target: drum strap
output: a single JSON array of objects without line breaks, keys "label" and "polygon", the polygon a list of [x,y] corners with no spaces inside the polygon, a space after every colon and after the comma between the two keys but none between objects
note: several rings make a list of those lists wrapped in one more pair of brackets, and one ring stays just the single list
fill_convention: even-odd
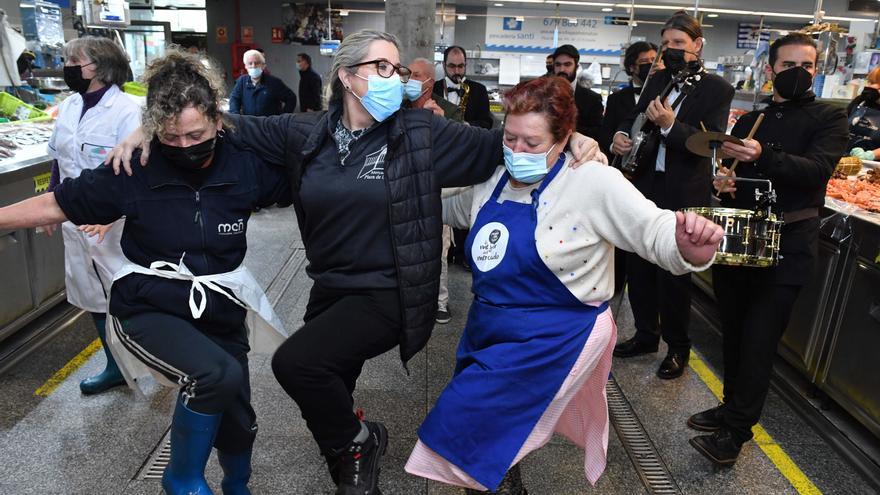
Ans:
[{"label": "drum strap", "polygon": [[800,221],[819,216],[819,209],[814,207],[815,208],[807,208],[783,213],[783,219],[785,224],[792,224]]}]

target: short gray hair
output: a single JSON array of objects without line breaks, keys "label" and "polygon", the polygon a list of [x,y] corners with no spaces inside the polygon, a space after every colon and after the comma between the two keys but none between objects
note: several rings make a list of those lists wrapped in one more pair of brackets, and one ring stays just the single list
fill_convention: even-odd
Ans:
[{"label": "short gray hair", "polygon": [[266,63],[265,56],[259,50],[251,49],[252,50],[247,50],[243,55],[243,62],[246,63],[248,58],[253,55],[257,55],[261,62],[261,63],[265,64]]},{"label": "short gray hair", "polygon": [[129,59],[123,48],[114,41],[108,38],[92,36],[80,37],[70,41],[64,46],[62,55],[66,59],[74,58],[81,59],[87,59],[94,63],[94,70],[97,78],[104,84],[122,86],[129,78],[130,71],[129,64]]},{"label": "short gray hair", "polygon": [[327,78],[329,82],[327,86],[328,98],[330,102],[342,100],[345,90],[338,76],[338,70],[344,69],[351,73],[356,72],[350,66],[363,61],[370,49],[370,45],[376,41],[386,41],[392,43],[399,51],[400,43],[396,35],[376,30],[363,30],[346,36],[341,43],[334,58]]}]

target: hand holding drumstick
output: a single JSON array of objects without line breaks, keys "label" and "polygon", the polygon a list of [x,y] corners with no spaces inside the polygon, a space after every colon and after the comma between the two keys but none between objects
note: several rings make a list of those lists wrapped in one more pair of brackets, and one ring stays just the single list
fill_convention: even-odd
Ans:
[{"label": "hand holding drumstick", "polygon": [[[734,172],[740,161],[749,162],[754,162],[762,155],[762,148],[761,143],[753,139],[754,136],[764,119],[764,113],[759,114],[748,135],[741,145],[730,142],[726,142],[722,145],[722,149],[726,154],[735,158],[733,163],[729,170],[722,168],[721,173],[728,176],[735,177]],[[725,187],[725,191],[718,191],[721,192],[729,191],[735,199],[735,187],[732,189]],[[734,181],[727,181],[726,182],[731,183]]]}]

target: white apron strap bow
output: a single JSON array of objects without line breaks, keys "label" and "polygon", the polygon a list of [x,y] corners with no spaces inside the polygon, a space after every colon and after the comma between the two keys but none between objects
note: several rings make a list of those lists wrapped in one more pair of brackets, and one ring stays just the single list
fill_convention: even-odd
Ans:
[{"label": "white apron strap bow", "polygon": [[[179,264],[163,261],[155,261],[151,263],[149,269],[135,270],[139,272],[175,280],[185,280],[191,282],[189,302],[191,313],[194,319],[199,319],[205,311],[207,302],[205,288],[209,289],[224,296],[243,308],[248,309],[244,304],[231,294],[223,287],[213,282],[217,275],[195,276],[181,260]],[[197,292],[200,297],[197,303],[195,296]]]}]

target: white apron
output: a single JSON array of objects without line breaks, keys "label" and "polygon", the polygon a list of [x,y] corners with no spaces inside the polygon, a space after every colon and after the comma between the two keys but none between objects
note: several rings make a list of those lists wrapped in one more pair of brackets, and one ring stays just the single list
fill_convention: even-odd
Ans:
[{"label": "white apron", "polygon": [[[164,261],[153,262],[148,269],[126,259],[120,270],[113,276],[113,283],[132,273],[136,273],[176,280],[186,280],[191,282],[189,305],[193,318],[199,319],[207,306],[206,290],[211,290],[224,296],[247,310],[245,322],[251,351],[261,353],[272,352],[289,336],[261,287],[246,267],[241,266],[230,272],[198,276],[193,274],[185,265],[182,260],[179,265]],[[139,399],[144,399],[145,395],[140,387],[140,379],[151,375],[161,384],[174,388],[180,388],[180,384],[172,382],[162,374],[150,368],[127,349],[121,340],[127,338],[121,331],[121,322],[110,314],[110,288],[108,288],[106,311],[108,315],[106,330],[108,346],[128,384]],[[195,302],[195,293],[200,294],[200,304]]]},{"label": "white apron", "polygon": [[[123,93],[114,85],[109,88],[99,103],[90,109],[80,118],[83,106],[83,97],[78,94],[72,95],[62,102],[52,135],[47,146],[48,155],[57,160],[61,180],[78,177],[82,171],[100,166],[111,149],[140,125],[140,107],[137,102]],[[124,258],[119,243],[123,227],[123,220],[117,220],[101,244],[80,231],[70,222],[63,223],[61,228],[65,249],[65,282],[68,301],[74,306],[93,313],[103,313],[106,305],[105,291],[109,294],[109,286],[114,273],[121,268]]]}]

